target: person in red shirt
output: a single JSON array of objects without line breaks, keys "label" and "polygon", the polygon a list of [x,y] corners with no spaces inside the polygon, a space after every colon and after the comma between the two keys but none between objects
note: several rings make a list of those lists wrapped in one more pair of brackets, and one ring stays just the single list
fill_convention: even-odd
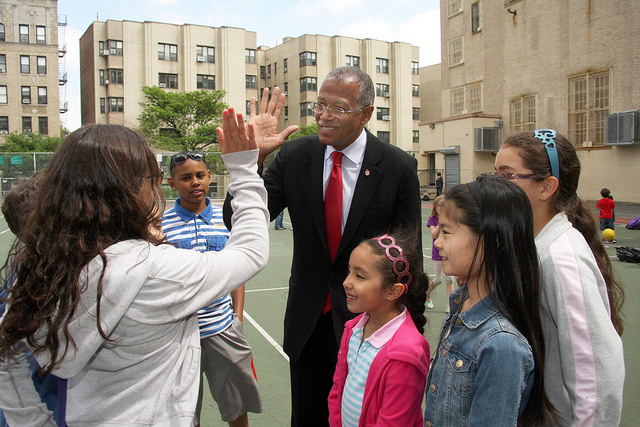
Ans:
[{"label": "person in red shirt", "polygon": [[597,203],[597,208],[600,209],[600,230],[610,229],[614,230],[614,212],[615,204],[608,188],[603,188],[600,193],[602,197]]}]

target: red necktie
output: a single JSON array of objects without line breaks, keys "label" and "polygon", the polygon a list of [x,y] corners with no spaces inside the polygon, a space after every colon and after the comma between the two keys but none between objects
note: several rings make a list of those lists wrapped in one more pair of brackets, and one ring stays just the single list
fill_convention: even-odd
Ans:
[{"label": "red necktie", "polygon": [[[325,221],[328,247],[331,260],[335,258],[341,238],[342,226],[342,174],[341,165],[343,153],[336,151],[332,153],[333,166],[329,178],[325,194],[325,199],[324,203],[325,211]],[[328,295],[323,310],[323,314],[331,310],[330,295]]]}]

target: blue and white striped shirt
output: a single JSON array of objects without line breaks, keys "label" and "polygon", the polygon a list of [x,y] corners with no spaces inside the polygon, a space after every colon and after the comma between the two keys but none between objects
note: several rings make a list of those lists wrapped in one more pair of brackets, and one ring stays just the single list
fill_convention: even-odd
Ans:
[{"label": "blue and white striped shirt", "polygon": [[[230,232],[225,226],[223,221],[222,208],[211,204],[210,199],[206,199],[207,206],[200,214],[196,214],[180,205],[180,199],[176,200],[174,207],[163,214],[162,221],[162,230],[168,241],[176,244],[180,248],[197,250],[201,252],[222,250],[228,240]],[[232,308],[230,295],[226,295],[212,303],[207,307],[198,311],[199,328],[201,338],[218,334],[228,328],[234,320],[235,314]]]}]

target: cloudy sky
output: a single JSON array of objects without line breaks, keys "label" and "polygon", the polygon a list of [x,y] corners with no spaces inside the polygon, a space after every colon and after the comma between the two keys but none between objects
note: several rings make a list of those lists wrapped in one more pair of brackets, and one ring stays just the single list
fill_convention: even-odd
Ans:
[{"label": "cloudy sky", "polygon": [[227,1],[209,0],[112,0],[106,1],[84,0],[58,0],[58,14],[66,17],[68,25],[65,31],[67,54],[64,60],[69,79],[66,95],[70,109],[62,118],[67,128],[72,131],[80,126],[80,97],[78,41],[80,37],[93,21],[112,19],[116,20],[151,21],[179,24],[189,23],[216,27],[225,26],[237,27],[256,32],[258,44],[272,47],[281,43],[284,37],[295,37],[305,34],[339,35],[360,38],[372,38],[387,41],[403,41],[420,47],[420,66],[440,63],[439,0],[316,0],[279,0],[271,2],[262,0]]}]

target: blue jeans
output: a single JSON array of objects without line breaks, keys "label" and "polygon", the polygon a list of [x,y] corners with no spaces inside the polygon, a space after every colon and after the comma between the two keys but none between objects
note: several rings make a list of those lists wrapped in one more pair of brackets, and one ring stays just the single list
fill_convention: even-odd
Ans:
[{"label": "blue jeans", "polygon": [[284,211],[281,211],[278,215],[275,220],[275,228],[276,230],[281,229],[283,229],[283,221]]}]

